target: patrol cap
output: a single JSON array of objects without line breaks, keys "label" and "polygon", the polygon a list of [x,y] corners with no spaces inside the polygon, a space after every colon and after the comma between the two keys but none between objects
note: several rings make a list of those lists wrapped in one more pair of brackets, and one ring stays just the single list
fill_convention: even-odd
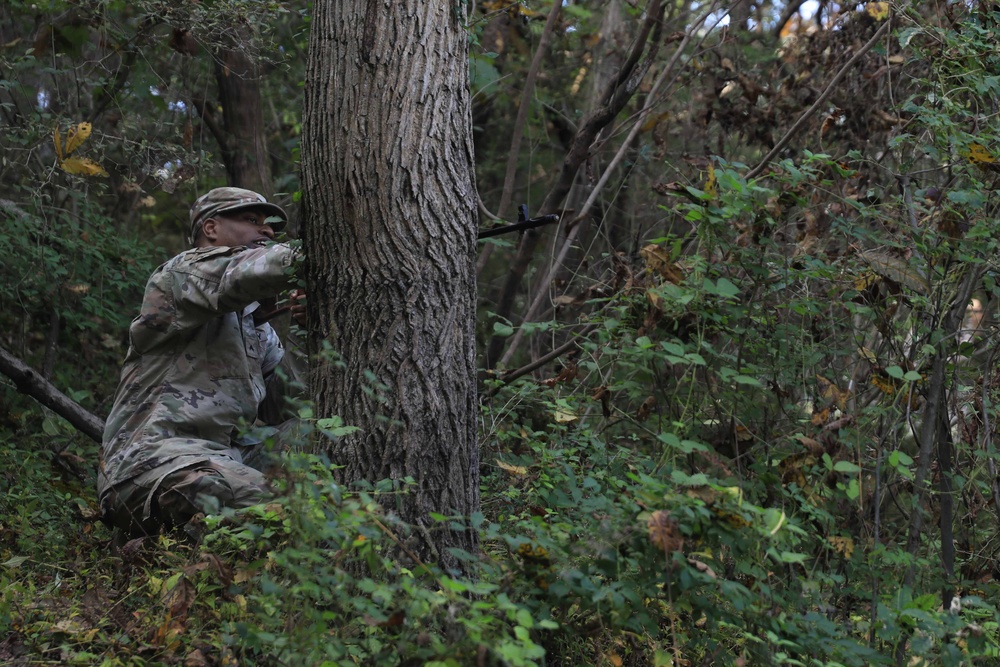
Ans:
[{"label": "patrol cap", "polygon": [[200,225],[206,220],[218,214],[229,213],[246,208],[258,208],[266,210],[268,217],[280,217],[280,222],[269,223],[276,233],[285,227],[287,220],[287,216],[284,210],[275,204],[269,203],[263,195],[250,190],[232,187],[221,187],[211,190],[198,198],[193,204],[190,210],[191,231],[191,240],[195,238]]}]

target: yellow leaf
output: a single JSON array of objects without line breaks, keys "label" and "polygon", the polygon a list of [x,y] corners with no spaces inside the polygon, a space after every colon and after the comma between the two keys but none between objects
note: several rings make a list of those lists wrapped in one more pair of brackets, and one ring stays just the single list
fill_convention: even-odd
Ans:
[{"label": "yellow leaf", "polygon": [[996,158],[994,158],[987,148],[980,144],[974,142],[969,145],[967,152],[965,156],[974,164],[991,164],[996,162]]},{"label": "yellow leaf", "polygon": [[74,152],[90,135],[92,130],[92,125],[87,122],[81,122],[67,132],[65,150],[65,155],[68,156]]},{"label": "yellow leaf", "polygon": [[54,136],[53,136],[55,152],[56,152],[57,158],[60,162],[64,159],[64,155],[62,151],[61,140],[61,134],[59,129],[57,125],[54,131]]},{"label": "yellow leaf", "polygon": [[670,252],[659,245],[654,244],[650,244],[640,249],[640,255],[645,261],[647,266],[650,270],[658,273],[666,279],[674,284],[678,284],[683,281],[683,277],[676,265],[671,259]]},{"label": "yellow leaf", "polygon": [[554,418],[557,423],[567,423],[572,422],[578,419],[577,415],[567,411],[559,409],[554,411]]},{"label": "yellow leaf", "polygon": [[526,467],[521,466],[517,466],[506,463],[496,458],[496,462],[499,467],[509,473],[517,475],[526,475],[528,471]]},{"label": "yellow leaf", "polygon": [[707,197],[714,200],[717,196],[717,181],[714,169],[714,165],[710,163],[708,166],[708,176],[704,187],[704,191]]},{"label": "yellow leaf", "polygon": [[885,20],[889,14],[889,2],[869,2],[866,6],[867,13],[873,18],[878,21]]},{"label": "yellow leaf", "polygon": [[609,656],[609,661],[613,667],[622,667],[623,663],[623,659],[615,653],[612,652]]},{"label": "yellow leaf", "polygon": [[836,385],[825,378],[817,374],[816,376],[817,384],[821,396],[824,400],[835,402],[841,410],[845,410],[847,401],[850,396],[850,391],[844,390],[840,390]]},{"label": "yellow leaf", "polygon": [[892,380],[887,377],[883,377],[878,373],[876,372],[871,374],[870,382],[884,393],[890,395],[894,394],[896,391],[896,387]]},{"label": "yellow leaf", "polygon": [[656,128],[659,123],[665,121],[669,118],[669,114],[665,112],[658,114],[650,114],[644,122],[641,128],[641,132],[648,132]]},{"label": "yellow leaf", "polygon": [[867,271],[854,281],[854,289],[859,292],[863,292],[877,283],[879,279],[878,275],[873,272]]},{"label": "yellow leaf", "polygon": [[87,158],[70,157],[60,162],[60,167],[66,172],[74,175],[107,177],[108,175],[101,165]]},{"label": "yellow leaf", "polygon": [[855,548],[852,538],[839,536],[828,536],[828,541],[837,552],[843,555],[846,559],[850,559]]}]

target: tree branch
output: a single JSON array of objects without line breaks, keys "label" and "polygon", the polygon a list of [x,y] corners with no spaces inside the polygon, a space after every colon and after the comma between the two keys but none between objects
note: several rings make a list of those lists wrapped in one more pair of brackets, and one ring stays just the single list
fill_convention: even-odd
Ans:
[{"label": "tree branch", "polygon": [[12,380],[19,391],[30,396],[63,417],[81,432],[97,442],[102,442],[104,422],[68,397],[22,361],[0,346],[0,372]]},{"label": "tree branch", "polygon": [[[621,72],[612,80],[602,98],[602,104],[588,115],[581,124],[564,159],[555,183],[547,195],[539,211],[543,215],[554,212],[569,192],[580,168],[590,156],[599,134],[610,124],[630,99],[655,58],[660,46],[664,5],[658,0],[653,0],[647,11],[647,16],[631,51]],[[539,231],[529,230],[522,239],[497,301],[496,312],[501,318],[508,318],[512,311],[514,298],[540,239]],[[487,347],[485,363],[489,369],[495,366],[506,342],[504,338],[493,336]]]}]

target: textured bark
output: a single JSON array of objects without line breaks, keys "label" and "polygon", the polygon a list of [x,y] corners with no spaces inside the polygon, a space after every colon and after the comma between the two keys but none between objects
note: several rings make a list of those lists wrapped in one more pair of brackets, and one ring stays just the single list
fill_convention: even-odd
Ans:
[{"label": "textured bark", "polygon": [[216,53],[216,78],[223,110],[223,136],[218,137],[229,184],[259,192],[269,197],[272,192],[272,177],[261,100],[259,59],[251,57],[245,50],[245,45],[254,41],[247,28],[243,28],[238,36],[233,39],[233,48],[221,49]]},{"label": "textured bark", "polygon": [[474,341],[476,210],[466,36],[459,5],[419,0],[406,3],[377,0],[319,0],[315,7],[306,84],[302,153],[304,220],[310,316],[310,349],[314,354],[328,341],[343,358],[339,366],[319,360],[312,366],[311,387],[320,415],[338,414],[362,432],[342,439],[330,452],[342,481],[412,478],[416,484],[386,507],[418,527],[408,548],[448,566],[459,566],[446,547],[475,548],[474,531],[454,531],[429,519],[429,513],[469,515],[479,509],[479,486]]}]

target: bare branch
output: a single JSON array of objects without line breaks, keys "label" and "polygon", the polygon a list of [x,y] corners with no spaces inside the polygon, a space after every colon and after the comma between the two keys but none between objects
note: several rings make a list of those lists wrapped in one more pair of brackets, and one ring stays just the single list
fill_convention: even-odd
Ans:
[{"label": "bare branch", "polygon": [[63,417],[81,432],[97,442],[101,443],[104,427],[104,422],[65,395],[39,374],[4,348],[0,346],[0,372],[12,380],[19,391],[30,396]]}]

